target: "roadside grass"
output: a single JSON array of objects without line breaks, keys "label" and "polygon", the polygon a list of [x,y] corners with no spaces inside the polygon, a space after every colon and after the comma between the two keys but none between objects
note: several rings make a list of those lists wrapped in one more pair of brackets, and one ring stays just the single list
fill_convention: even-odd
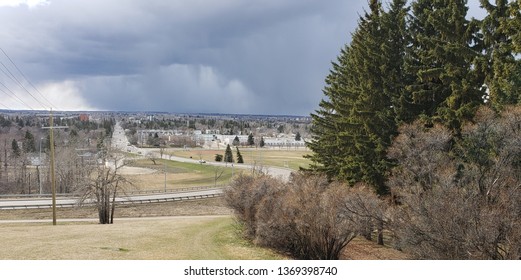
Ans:
[{"label": "roadside grass", "polygon": [[[307,168],[311,162],[310,160],[303,158],[303,156],[311,153],[310,151],[301,149],[296,150],[292,149],[279,149],[251,148],[243,147],[245,148],[238,147],[243,157],[245,164],[251,164],[259,166],[271,166],[289,168],[293,170],[298,170],[300,167]],[[213,150],[191,149],[189,150],[168,150],[167,154],[174,156],[199,160],[201,159],[210,162],[215,161],[215,155],[220,154],[224,155],[224,150]],[[234,159],[236,160],[236,151],[234,147],[232,151],[234,155]]]},{"label": "roadside grass", "polygon": [[0,259],[22,260],[165,260],[183,259],[188,260],[281,259],[285,257],[267,249],[256,246],[242,239],[235,229],[235,221],[230,217],[216,216],[218,217],[168,217],[148,219],[124,220],[116,221],[111,225],[102,225],[92,222],[58,223],[57,227],[47,224],[3,224],[0,228],[3,248],[0,252]]},{"label": "roadside grass", "polygon": [[[167,160],[157,160],[155,165],[151,160],[145,159],[139,159],[130,163],[128,166],[154,169],[157,172],[150,174],[124,175],[128,180],[132,182],[137,189],[142,190],[160,190],[165,188],[165,170],[166,172],[166,189],[176,189],[190,187],[223,185],[229,183],[232,177],[232,171],[231,167],[218,167],[209,165],[192,163],[186,163]],[[215,181],[216,174],[219,175],[222,171],[222,175]]]}]

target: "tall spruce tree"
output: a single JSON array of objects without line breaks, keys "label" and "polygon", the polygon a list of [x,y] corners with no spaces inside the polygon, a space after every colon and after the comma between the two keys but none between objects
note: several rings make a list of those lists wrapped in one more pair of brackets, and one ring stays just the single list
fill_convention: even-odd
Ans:
[{"label": "tall spruce tree", "polygon": [[25,152],[31,153],[36,151],[36,149],[34,137],[32,133],[28,130],[27,130],[25,134],[25,138],[24,147]]},{"label": "tall spruce tree", "polygon": [[311,113],[312,123],[311,129],[312,135],[312,139],[306,144],[314,152],[307,156],[312,162],[310,170],[327,175],[330,179],[340,176],[339,172],[342,166],[343,156],[343,149],[348,149],[352,147],[350,144],[349,139],[345,139],[342,127],[340,127],[340,119],[345,118],[350,108],[350,102],[347,101],[352,94],[347,88],[347,77],[350,73],[347,63],[347,59],[350,51],[349,46],[345,45],[337,58],[337,62],[332,62],[332,68],[325,80],[326,85],[323,90],[324,98],[320,101],[319,106],[315,113]]},{"label": "tall spruce tree", "polygon": [[480,0],[481,6],[486,10],[488,14],[481,22],[481,31],[483,38],[483,44],[485,51],[484,59],[486,64],[483,67],[486,74],[485,79],[485,83],[488,88],[488,96],[490,105],[497,110],[501,110],[505,105],[518,104],[521,100],[520,96],[521,90],[521,64],[516,58],[513,39],[520,30],[513,27],[516,11],[519,15],[519,9],[517,5],[506,0],[496,0],[495,5],[491,4],[489,0]]},{"label": "tall spruce tree", "polygon": [[388,39],[383,41],[381,48],[381,63],[380,67],[383,74],[383,88],[384,96],[390,97],[395,119],[397,124],[412,122],[418,115],[418,111],[409,92],[405,90],[405,86],[413,82],[414,76],[404,70],[406,47],[410,41],[407,32],[407,17],[409,9],[407,6],[407,0],[393,0],[390,5],[389,11],[382,15],[382,28],[383,36]]},{"label": "tall spruce tree", "polygon": [[[326,174],[331,177],[354,183],[363,181],[375,187],[378,193],[386,193],[385,176],[391,164],[386,155],[386,150],[397,130],[397,119],[407,119],[407,105],[402,96],[404,92],[403,53],[405,46],[405,1],[399,0],[393,1],[390,11],[386,12],[382,9],[380,1],[372,0],[370,4],[370,11],[360,18],[358,28],[352,35],[352,43],[343,49],[326,80],[324,92],[326,99],[322,100],[316,113],[312,114],[313,122],[313,139],[309,145],[314,154],[309,157],[313,162],[312,169]],[[400,109],[401,116],[396,115]]]},{"label": "tall spruce tree", "polygon": [[412,14],[409,20],[409,35],[412,41],[407,50],[407,71],[415,75],[415,81],[407,87],[414,101],[419,107],[420,113],[426,120],[442,122],[458,134],[463,121],[471,119],[477,107],[482,103],[485,92],[483,88],[483,78],[475,68],[476,59],[479,55],[480,47],[476,42],[477,27],[466,19],[468,9],[466,0],[418,0],[411,4]]},{"label": "tall spruce tree", "polygon": [[224,162],[229,163],[227,162],[232,163],[234,162],[233,155],[230,145],[228,144],[225,151],[224,158]]},{"label": "tall spruce tree", "polygon": [[[512,30],[521,30],[521,0],[513,1],[510,7],[510,15],[512,16],[512,20],[510,23],[509,28]],[[521,32],[516,32],[513,36],[513,43],[514,49],[517,53],[521,53]]]},{"label": "tall spruce tree", "polygon": [[236,151],[237,163],[244,163],[244,160],[242,154],[240,152],[238,147],[236,147]]}]

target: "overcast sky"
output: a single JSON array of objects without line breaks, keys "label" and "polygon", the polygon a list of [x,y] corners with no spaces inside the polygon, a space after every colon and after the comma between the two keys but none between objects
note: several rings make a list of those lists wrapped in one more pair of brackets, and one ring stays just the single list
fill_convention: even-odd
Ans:
[{"label": "overcast sky", "polygon": [[[59,110],[87,110],[162,111],[184,113],[227,113],[308,115],[316,109],[321,98],[324,79],[343,45],[349,42],[351,33],[355,30],[358,18],[367,6],[367,0],[95,0],[0,0],[0,48],[5,51],[32,84],[27,82],[1,51],[0,60],[22,84],[24,89],[13,79],[8,78],[9,72],[0,64],[0,108],[17,109],[41,109],[51,105]],[[470,0],[473,10],[477,10],[477,0]]]}]

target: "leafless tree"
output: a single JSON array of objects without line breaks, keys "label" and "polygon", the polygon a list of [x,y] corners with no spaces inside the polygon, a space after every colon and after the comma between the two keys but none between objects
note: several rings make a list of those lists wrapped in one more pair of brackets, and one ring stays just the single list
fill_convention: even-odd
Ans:
[{"label": "leafless tree", "polygon": [[112,224],[113,222],[116,204],[116,197],[121,194],[124,194],[126,189],[131,183],[118,173],[119,169],[125,165],[117,163],[123,162],[122,156],[108,152],[104,158],[101,158],[100,162],[90,171],[90,179],[80,186],[77,191],[81,196],[79,204],[92,203],[97,207],[100,224]]},{"label": "leafless tree", "polygon": [[146,154],[146,158],[147,158],[152,161],[154,165],[157,165],[157,159],[158,161],[157,154],[151,151]]},{"label": "leafless tree", "polygon": [[217,187],[217,181],[221,178],[224,173],[225,169],[223,167],[215,166],[214,167],[214,187]]}]

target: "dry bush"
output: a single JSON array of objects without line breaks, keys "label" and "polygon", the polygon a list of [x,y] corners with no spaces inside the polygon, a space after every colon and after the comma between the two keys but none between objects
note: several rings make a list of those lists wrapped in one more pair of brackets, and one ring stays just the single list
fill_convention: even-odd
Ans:
[{"label": "dry bush", "polygon": [[276,188],[276,186],[281,183],[271,177],[263,174],[255,177],[241,174],[235,178],[230,187],[225,190],[224,196],[227,203],[234,211],[239,222],[245,226],[245,233],[248,238],[254,239],[256,235],[256,228],[257,226],[256,217],[260,201]]},{"label": "dry bush", "polygon": [[405,126],[389,151],[390,157],[396,159],[398,164],[388,182],[394,195],[398,197],[399,205],[392,220],[391,227],[398,239],[397,245],[418,259],[517,259],[521,257],[521,182],[520,178],[521,156],[521,129],[519,123],[511,120],[521,120],[521,110],[509,107],[501,117],[486,109],[481,109],[478,113],[474,124],[467,126],[462,132],[461,139],[452,139],[446,130],[440,127],[427,129],[418,124]]},{"label": "dry bush", "polygon": [[358,184],[348,190],[347,194],[344,195],[341,202],[341,208],[343,212],[343,216],[350,221],[353,226],[358,230],[359,234],[366,238],[368,240],[372,240],[372,235],[375,230],[377,231],[377,243],[380,245],[384,245],[383,236],[383,231],[387,226],[389,218],[389,208],[387,202],[379,198],[374,189],[364,184]]},{"label": "dry bush", "polygon": [[380,205],[373,198],[377,200],[376,195],[362,195],[362,190],[352,191],[343,184],[330,182],[324,177],[299,174],[293,176],[291,180],[287,183],[264,176],[254,177],[243,175],[237,178],[232,185],[226,192],[226,201],[235,211],[239,221],[245,224],[246,234],[258,244],[271,247],[290,254],[299,259],[338,259],[342,251],[346,246],[363,228],[367,228],[367,221],[372,223],[378,220],[373,217],[383,217]]}]

